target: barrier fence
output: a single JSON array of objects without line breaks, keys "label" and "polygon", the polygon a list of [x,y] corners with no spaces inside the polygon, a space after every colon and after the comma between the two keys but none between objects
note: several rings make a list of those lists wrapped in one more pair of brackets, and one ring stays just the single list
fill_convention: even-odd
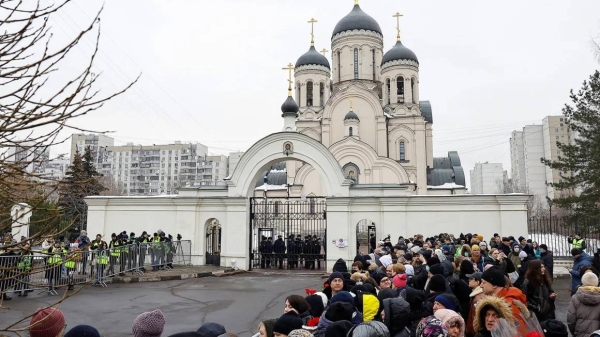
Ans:
[{"label": "barrier fence", "polygon": [[171,269],[175,265],[191,265],[191,240],[182,241],[134,244],[114,247],[108,249],[63,251],[44,254],[37,250],[33,250],[27,253],[16,250],[16,254],[0,256],[0,294],[11,293],[16,293],[20,296],[27,296],[28,292],[35,291],[56,295],[57,288],[89,283],[106,287],[106,280],[116,275],[135,274],[143,274],[149,270]]},{"label": "barrier fence", "polygon": [[587,245],[586,252],[593,255],[600,246],[600,222],[591,220],[581,221],[574,220],[570,221],[560,217],[552,216],[554,217],[532,217],[528,219],[528,230],[529,238],[539,244],[546,244],[553,253],[554,257],[572,259],[571,250],[573,245],[568,242],[569,237],[573,237],[578,232]]}]

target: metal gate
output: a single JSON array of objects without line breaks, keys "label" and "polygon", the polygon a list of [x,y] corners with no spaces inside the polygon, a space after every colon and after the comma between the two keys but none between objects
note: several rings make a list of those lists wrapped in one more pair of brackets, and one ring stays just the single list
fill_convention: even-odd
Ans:
[{"label": "metal gate", "polygon": [[326,240],[326,199],[322,197],[301,197],[275,198],[254,197],[250,199],[250,235],[249,239],[250,253],[250,270],[257,268],[266,269],[299,269],[326,270],[326,248],[324,244]]},{"label": "metal gate", "polygon": [[374,248],[372,244],[375,239],[376,241],[376,227],[375,223],[367,219],[363,219],[358,222],[356,229],[356,236],[357,248],[356,246],[357,255],[363,255],[367,254],[372,253]]}]

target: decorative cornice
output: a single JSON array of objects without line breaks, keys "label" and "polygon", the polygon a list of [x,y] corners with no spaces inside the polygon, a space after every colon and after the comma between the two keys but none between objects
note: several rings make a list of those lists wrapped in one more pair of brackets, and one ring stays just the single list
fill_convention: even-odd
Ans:
[{"label": "decorative cornice", "polygon": [[303,65],[296,68],[295,69],[295,73],[294,71],[295,76],[300,75],[299,73],[311,71],[320,71],[325,72],[327,77],[329,77],[331,70],[328,68],[322,65],[314,65],[310,64],[312,65]]},{"label": "decorative cornice", "polygon": [[376,38],[383,39],[383,35],[377,32],[372,31],[368,30],[359,30],[355,29],[355,30],[341,32],[337,34],[332,37],[332,43],[333,45],[336,41],[345,37],[354,36],[365,36]]},{"label": "decorative cornice", "polygon": [[419,64],[413,60],[392,60],[394,61],[389,61],[383,64],[381,68],[383,73],[387,68],[390,68],[396,66],[410,66],[415,68],[415,70],[418,70],[419,66]]}]

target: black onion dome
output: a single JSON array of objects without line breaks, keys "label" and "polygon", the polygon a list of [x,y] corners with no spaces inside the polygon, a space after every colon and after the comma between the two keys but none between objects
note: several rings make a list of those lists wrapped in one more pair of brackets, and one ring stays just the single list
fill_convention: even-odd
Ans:
[{"label": "black onion dome", "polygon": [[346,115],[344,119],[344,120],[348,120],[352,119],[359,120],[358,116],[352,111],[349,111]]},{"label": "black onion dome", "polygon": [[377,21],[367,14],[361,10],[360,5],[355,5],[351,12],[339,21],[335,27],[333,32],[332,37],[339,33],[346,31],[359,30],[363,30],[376,32],[383,36],[382,31]]},{"label": "black onion dome", "polygon": [[299,106],[291,96],[288,96],[286,100],[284,102],[281,107],[281,110],[283,114],[294,114],[298,112],[299,110]]},{"label": "black onion dome", "polygon": [[319,65],[327,67],[325,68],[331,69],[328,61],[326,57],[320,53],[312,45],[309,50],[298,59],[295,65],[296,68],[306,65]]},{"label": "black onion dome", "polygon": [[388,62],[398,60],[410,60],[414,61],[418,63],[417,55],[411,50],[405,47],[399,40],[394,47],[387,52],[385,54],[382,61],[382,65]]}]

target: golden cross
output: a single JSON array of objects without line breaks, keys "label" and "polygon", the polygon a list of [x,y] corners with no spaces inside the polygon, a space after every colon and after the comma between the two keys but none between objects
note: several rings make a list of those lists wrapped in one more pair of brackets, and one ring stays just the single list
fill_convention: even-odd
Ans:
[{"label": "golden cross", "polygon": [[310,21],[307,22],[311,24],[311,46],[314,46],[314,23],[319,22],[313,18],[312,17]]},{"label": "golden cross", "polygon": [[400,41],[400,17],[404,16],[398,12],[392,17],[398,18],[397,19],[397,40]]},{"label": "golden cross", "polygon": [[289,74],[288,75],[288,84],[289,82],[288,91],[288,96],[292,97],[292,70],[296,69],[293,67],[295,66],[290,63],[284,68],[281,69],[284,70],[288,70]]},{"label": "golden cross", "polygon": [[324,50],[319,51],[325,56],[326,56],[326,53],[330,52],[325,48],[322,49]]}]

